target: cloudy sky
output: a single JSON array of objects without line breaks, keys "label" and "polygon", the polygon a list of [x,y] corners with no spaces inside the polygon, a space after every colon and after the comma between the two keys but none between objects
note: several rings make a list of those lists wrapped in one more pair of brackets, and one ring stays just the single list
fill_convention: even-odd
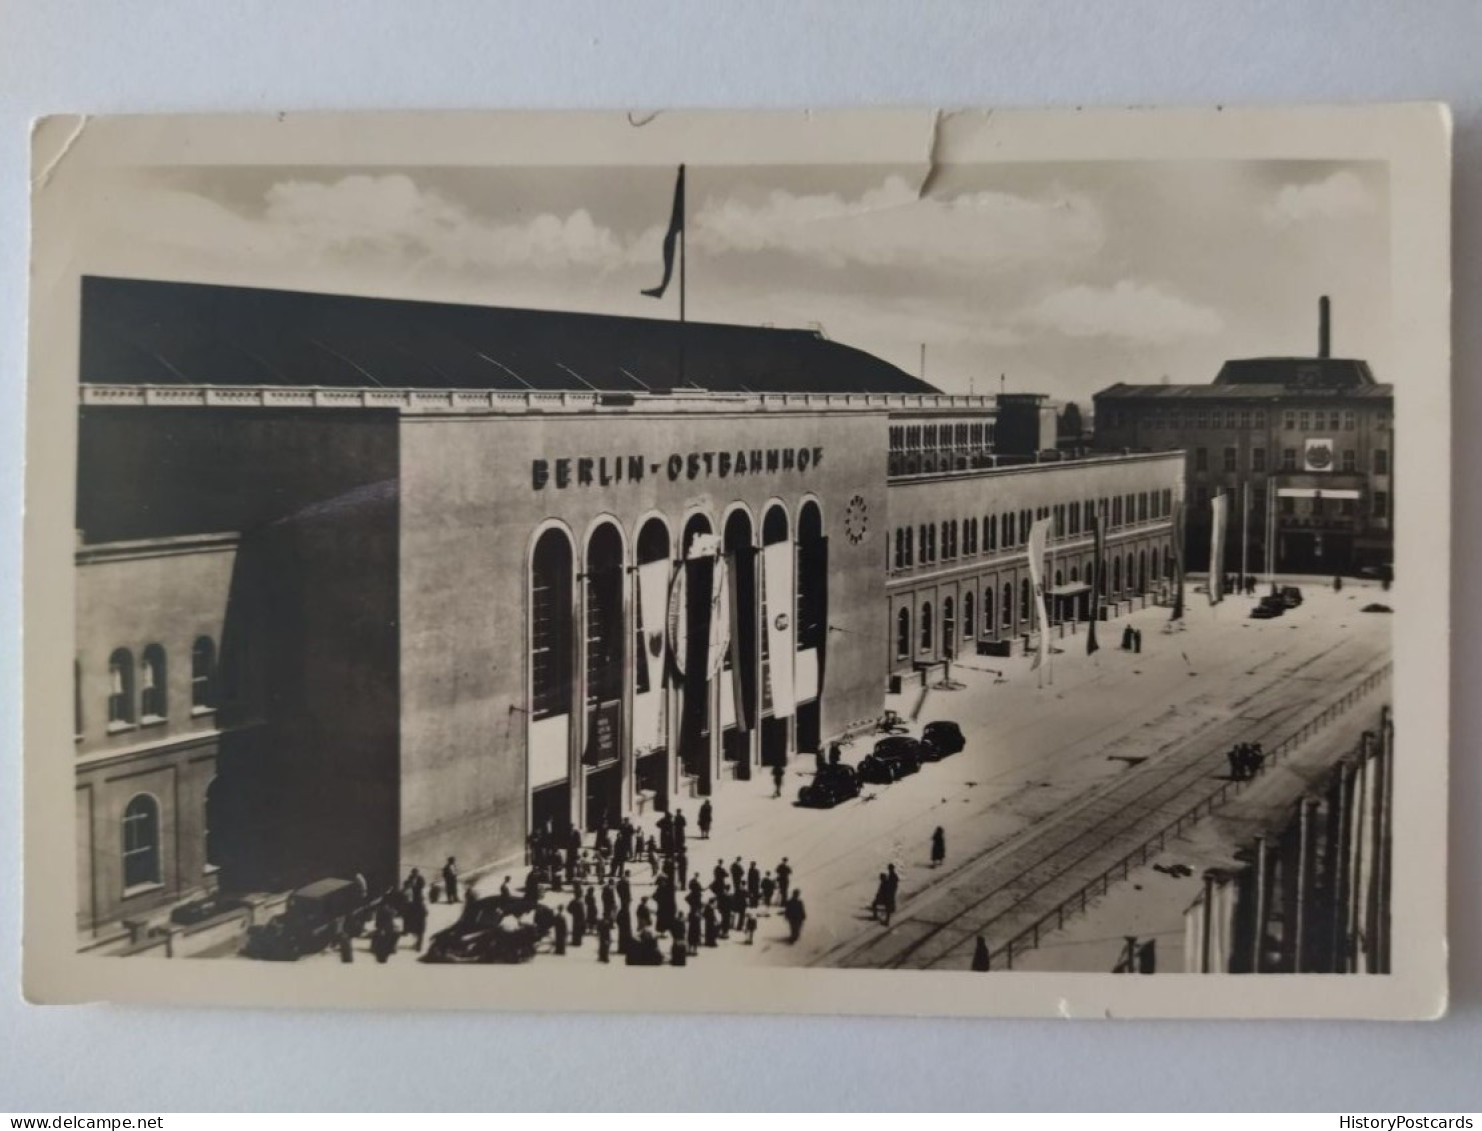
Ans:
[{"label": "cloudy sky", "polygon": [[[1292,162],[960,165],[944,169],[919,200],[919,166],[690,167],[688,174],[688,313],[693,320],[808,326],[918,372],[925,343],[927,380],[948,391],[1032,390],[1081,401],[1110,382],[1208,382],[1226,357],[1315,353],[1317,296],[1334,300],[1334,354],[1367,358],[1386,381],[1390,322],[1387,170],[1380,164]],[[86,270],[97,273],[676,318],[676,286],[660,301],[640,295],[661,278],[660,244],[671,208],[672,169],[255,167],[127,170],[96,182],[87,226],[77,234]]]}]

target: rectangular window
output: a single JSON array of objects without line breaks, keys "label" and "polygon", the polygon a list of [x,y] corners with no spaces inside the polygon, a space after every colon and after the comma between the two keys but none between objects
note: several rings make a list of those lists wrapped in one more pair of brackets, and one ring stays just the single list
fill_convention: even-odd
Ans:
[{"label": "rectangular window", "polygon": [[1196,426],[1200,429],[1204,429],[1208,427],[1208,414],[1202,411],[1197,414]]},{"label": "rectangular window", "polygon": [[1282,454],[1282,471],[1295,471],[1297,466],[1296,459],[1297,453],[1295,448],[1285,448]]},{"label": "rectangular window", "polygon": [[1251,450],[1252,472],[1266,472],[1266,449],[1263,447],[1256,447]]},{"label": "rectangular window", "polygon": [[1339,499],[1339,513],[1344,517],[1351,517],[1355,514],[1354,500],[1347,498]]},{"label": "rectangular window", "polygon": [[905,565],[908,567],[913,566],[915,553],[914,539],[915,527],[905,527]]},{"label": "rectangular window", "polygon": [[1266,427],[1266,416],[1264,410],[1256,410],[1254,417],[1254,428],[1263,429]]},{"label": "rectangular window", "polygon": [[1251,414],[1249,410],[1242,410],[1240,414],[1240,427],[1247,430],[1251,425]]},{"label": "rectangular window", "polygon": [[1343,413],[1344,419],[1344,424],[1343,426],[1345,431],[1354,431],[1356,425],[1355,412],[1352,410],[1348,410]]},{"label": "rectangular window", "polygon": [[1146,492],[1138,494],[1138,520],[1144,522],[1148,520],[1148,496]]},{"label": "rectangular window", "polygon": [[1383,491],[1375,491],[1373,494],[1373,517],[1377,519],[1384,519],[1388,518],[1388,493]]},{"label": "rectangular window", "polygon": [[1237,417],[1235,411],[1231,410],[1225,413],[1225,427],[1228,429],[1235,429],[1237,426]]},{"label": "rectangular window", "polygon": [[1288,496],[1284,496],[1279,498],[1279,507],[1280,513],[1284,516],[1290,516],[1295,514],[1295,499]]},{"label": "rectangular window", "polygon": [[1341,426],[1340,417],[1340,413],[1336,410],[1329,412],[1329,424],[1328,426],[1330,431],[1339,431]]},{"label": "rectangular window", "polygon": [[1298,416],[1299,424],[1299,430],[1305,432],[1310,431],[1310,413],[1307,411],[1300,411]]},{"label": "rectangular window", "polygon": [[1375,449],[1374,454],[1374,473],[1380,475],[1385,475],[1389,474],[1389,462],[1387,449]]},{"label": "rectangular window", "polygon": [[1237,471],[1238,453],[1236,447],[1226,447],[1223,454],[1224,468],[1224,472],[1233,472]]},{"label": "rectangular window", "polygon": [[1196,472],[1204,472],[1208,470],[1208,452],[1206,448],[1200,447],[1195,449],[1195,468]]},{"label": "rectangular window", "polygon": [[1352,449],[1345,449],[1342,453],[1341,461],[1342,471],[1346,473],[1353,473],[1356,469],[1356,452]]},{"label": "rectangular window", "polygon": [[904,553],[905,543],[904,530],[901,528],[897,528],[894,533],[894,568],[898,570],[903,569],[905,565],[905,557]]},{"label": "rectangular window", "polygon": [[1283,413],[1283,428],[1288,431],[1295,430],[1296,426],[1296,415],[1294,411],[1288,410]]}]

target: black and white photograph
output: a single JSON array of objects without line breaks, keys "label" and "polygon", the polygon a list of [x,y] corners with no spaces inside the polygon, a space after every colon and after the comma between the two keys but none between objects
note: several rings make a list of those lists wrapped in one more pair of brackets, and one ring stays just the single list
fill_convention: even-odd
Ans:
[{"label": "black and white photograph", "polygon": [[1448,125],[1443,109],[1420,105],[1339,110],[398,115],[49,119],[36,129],[27,557],[27,992],[33,999],[605,1010],[1430,1017],[1445,1010],[1446,653],[1449,578]]}]

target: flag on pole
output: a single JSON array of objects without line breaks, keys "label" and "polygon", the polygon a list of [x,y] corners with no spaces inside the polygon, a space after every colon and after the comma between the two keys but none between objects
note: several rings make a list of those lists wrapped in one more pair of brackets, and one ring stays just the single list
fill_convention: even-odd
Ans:
[{"label": "flag on pole", "polygon": [[1050,522],[1050,518],[1041,518],[1032,524],[1028,542],[1028,565],[1034,601],[1034,613],[1039,636],[1038,648],[1031,666],[1031,670],[1038,669],[1049,655],[1050,637],[1044,594],[1044,563]]},{"label": "flag on pole", "polygon": [[1094,654],[1099,648],[1096,632],[1100,614],[1101,593],[1104,581],[1103,571],[1104,539],[1100,510],[1098,506],[1092,513],[1093,551],[1093,559],[1090,571],[1091,592],[1090,599],[1090,619],[1087,640],[1087,655]]},{"label": "flag on pole", "polygon": [[1211,498],[1211,536],[1208,593],[1211,606],[1217,604],[1224,598],[1224,553],[1226,520],[1228,497],[1222,492],[1218,492]]},{"label": "flag on pole", "polygon": [[668,230],[663,242],[664,269],[662,281],[657,287],[643,290],[641,294],[656,298],[662,298],[671,280],[675,258],[676,244],[683,237],[685,224],[685,167],[680,164],[675,189],[671,218]]}]

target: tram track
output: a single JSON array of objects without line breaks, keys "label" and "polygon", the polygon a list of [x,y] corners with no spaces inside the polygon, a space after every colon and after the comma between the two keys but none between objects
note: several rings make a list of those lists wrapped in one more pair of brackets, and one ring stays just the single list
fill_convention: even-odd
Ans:
[{"label": "tram track", "polygon": [[1383,659],[1347,660],[1341,643],[1286,669],[1230,706],[1236,711],[1223,721],[1160,747],[1148,760],[1111,783],[1094,787],[1053,816],[978,854],[911,898],[890,928],[835,948],[819,959],[820,964],[870,968],[935,967],[947,961],[980,934],[997,947],[1013,945],[1017,924],[1036,923],[1085,886],[1086,881],[1138,848],[1149,829],[1166,827],[1188,804],[1198,784],[1224,765],[1225,751],[1238,740],[1273,744],[1305,728],[1301,719],[1322,716],[1325,707],[1309,712],[1310,697],[1287,702],[1255,721],[1238,710],[1277,688],[1289,694],[1294,682],[1311,680],[1338,691],[1322,701],[1334,704],[1384,666]]}]

